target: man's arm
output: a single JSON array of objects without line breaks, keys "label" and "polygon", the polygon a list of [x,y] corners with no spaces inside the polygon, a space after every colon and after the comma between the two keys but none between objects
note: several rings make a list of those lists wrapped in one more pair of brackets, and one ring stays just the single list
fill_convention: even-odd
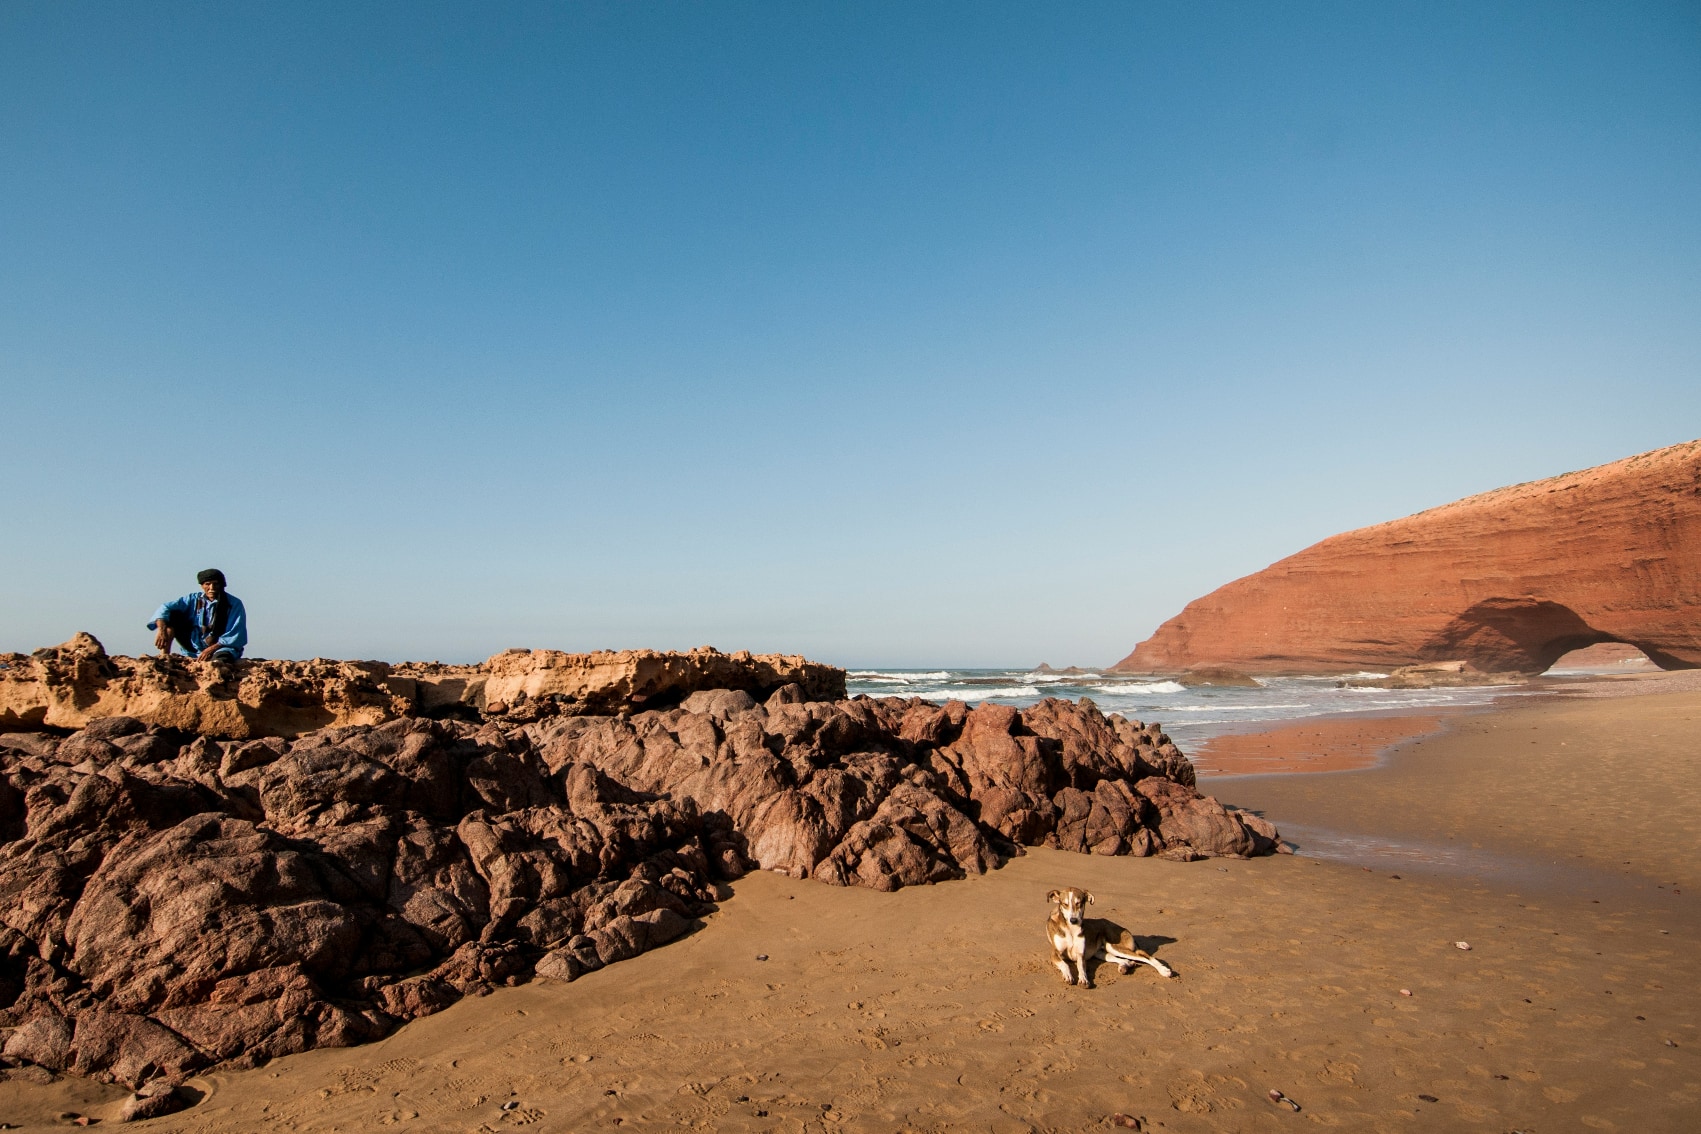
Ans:
[{"label": "man's arm", "polygon": [[156,648],[168,654],[173,637],[169,620],[171,613],[187,610],[188,598],[178,598],[160,605],[147,627],[156,631],[154,643]]}]

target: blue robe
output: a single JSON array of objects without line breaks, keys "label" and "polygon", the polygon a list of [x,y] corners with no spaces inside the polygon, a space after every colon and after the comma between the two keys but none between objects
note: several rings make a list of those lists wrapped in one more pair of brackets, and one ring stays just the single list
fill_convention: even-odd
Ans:
[{"label": "blue robe", "polygon": [[[213,603],[200,591],[161,604],[146,628],[154,631],[162,621],[173,628],[175,639],[191,653],[198,654],[212,641],[216,640],[220,653],[228,652],[235,657],[241,656],[248,641],[245,611],[242,601],[227,592],[224,597],[228,604],[228,614],[223,632],[213,640],[210,635]],[[186,639],[181,634],[186,627],[189,633]]]}]

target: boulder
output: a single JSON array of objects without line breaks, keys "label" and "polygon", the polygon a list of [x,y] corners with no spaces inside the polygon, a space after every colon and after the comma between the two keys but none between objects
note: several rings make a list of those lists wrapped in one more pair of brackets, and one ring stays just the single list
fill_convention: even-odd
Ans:
[{"label": "boulder", "polygon": [[117,1121],[122,1122],[140,1121],[174,1113],[191,1104],[182,1091],[165,1079],[159,1079],[145,1085],[123,1103]]},{"label": "boulder", "polygon": [[1258,688],[1261,684],[1248,674],[1229,667],[1201,665],[1192,667],[1176,676],[1175,680],[1180,684],[1187,687],[1225,687]]}]

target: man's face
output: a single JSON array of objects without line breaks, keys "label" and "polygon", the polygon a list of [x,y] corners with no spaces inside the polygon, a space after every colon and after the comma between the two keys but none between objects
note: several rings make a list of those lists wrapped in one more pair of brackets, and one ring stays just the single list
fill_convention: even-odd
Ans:
[{"label": "man's face", "polygon": [[216,600],[221,593],[223,588],[215,581],[208,581],[201,584],[204,596],[209,600]]}]

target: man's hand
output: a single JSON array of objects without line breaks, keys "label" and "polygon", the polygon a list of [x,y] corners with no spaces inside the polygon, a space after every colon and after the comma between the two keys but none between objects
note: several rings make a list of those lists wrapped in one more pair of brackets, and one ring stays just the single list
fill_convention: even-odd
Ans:
[{"label": "man's hand", "polygon": [[158,623],[154,643],[164,656],[169,656],[173,636],[169,624],[162,619]]},{"label": "man's hand", "polygon": [[203,661],[210,660],[220,647],[219,643],[216,641],[202,649],[198,655],[198,659]]}]

